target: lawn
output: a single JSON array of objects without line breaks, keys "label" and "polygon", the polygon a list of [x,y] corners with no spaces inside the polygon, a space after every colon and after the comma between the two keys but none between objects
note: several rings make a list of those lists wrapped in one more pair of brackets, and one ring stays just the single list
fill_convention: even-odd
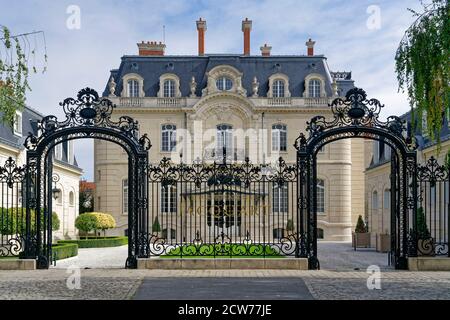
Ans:
[{"label": "lawn", "polygon": [[205,244],[197,246],[190,244],[192,245],[187,245],[179,246],[170,250],[167,254],[159,256],[162,258],[282,258],[285,257],[271,247],[271,246],[259,244],[246,245],[240,244]]}]

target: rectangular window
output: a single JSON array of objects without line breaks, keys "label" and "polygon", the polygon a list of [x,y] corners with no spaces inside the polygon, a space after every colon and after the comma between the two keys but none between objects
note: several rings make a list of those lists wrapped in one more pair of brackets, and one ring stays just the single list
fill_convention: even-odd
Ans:
[{"label": "rectangular window", "polygon": [[128,179],[123,179],[125,180],[122,180],[122,209],[123,214],[128,214],[129,196],[128,195]]},{"label": "rectangular window", "polygon": [[389,209],[390,207],[390,192],[389,190],[385,190],[384,193],[384,209]]},{"label": "rectangular window", "polygon": [[287,129],[286,125],[282,125],[278,124],[272,126],[272,151],[286,151],[287,149]]},{"label": "rectangular window", "polygon": [[279,187],[280,186],[274,186],[273,191],[273,213],[286,213],[288,210],[288,190],[287,186],[283,186]]},{"label": "rectangular window", "polygon": [[63,150],[62,143],[58,143],[54,148],[55,156],[56,160],[62,160],[63,152]]},{"label": "rectangular window", "polygon": [[163,125],[162,128],[162,133],[161,138],[162,142],[161,147],[161,151],[166,152],[171,152],[176,150],[176,126],[174,125]]},{"label": "rectangular window", "polygon": [[325,211],[325,187],[324,180],[319,180],[321,179],[317,180],[317,212],[320,213],[324,213]]},{"label": "rectangular window", "polygon": [[67,161],[69,164],[73,164],[74,162],[73,144],[73,141],[68,141],[67,144]]},{"label": "rectangular window", "polygon": [[20,111],[16,111],[15,118],[14,116],[14,121],[13,126],[15,136],[16,135],[22,136],[22,114]]},{"label": "rectangular window", "polygon": [[161,212],[166,213],[175,213],[177,208],[176,197],[177,191],[176,186],[172,185],[168,185],[166,186],[162,186],[161,189]]}]

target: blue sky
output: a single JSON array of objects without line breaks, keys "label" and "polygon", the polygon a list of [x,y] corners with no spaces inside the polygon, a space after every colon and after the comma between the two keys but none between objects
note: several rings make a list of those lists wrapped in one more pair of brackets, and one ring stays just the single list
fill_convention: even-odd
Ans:
[{"label": "blue sky", "polygon": [[[45,114],[63,115],[58,103],[68,96],[74,96],[80,88],[90,86],[101,92],[105,87],[110,69],[118,67],[121,55],[138,53],[136,43],[142,40],[162,40],[162,30],[165,25],[166,54],[197,54],[197,36],[195,21],[200,17],[207,20],[207,30],[205,43],[206,53],[242,53],[242,43],[241,20],[246,17],[252,20],[251,50],[253,54],[260,54],[259,47],[265,43],[272,45],[272,54],[305,54],[305,42],[309,37],[316,41],[315,53],[327,55],[329,67],[334,71],[351,71],[356,85],[365,89],[370,97],[375,97],[385,104],[383,115],[401,114],[408,110],[409,106],[405,95],[397,92],[397,84],[394,68],[395,51],[404,32],[413,20],[407,8],[420,9],[419,0],[374,1],[356,0],[335,1],[315,0],[277,0],[255,1],[239,0],[217,1],[213,0],[183,1],[179,0],[115,1],[13,1],[1,0],[0,24],[8,26],[13,34],[41,30],[45,32],[48,60],[48,72],[31,76],[32,91],[28,93],[28,104]],[[92,178],[92,142],[83,141],[76,144],[77,159],[84,169],[86,178]],[[81,9],[80,29],[67,29],[66,22],[70,15],[66,12],[69,5],[76,5]],[[373,5],[380,10],[380,28],[371,28],[366,25],[373,18]],[[38,45],[39,50],[43,51],[43,45]]]}]

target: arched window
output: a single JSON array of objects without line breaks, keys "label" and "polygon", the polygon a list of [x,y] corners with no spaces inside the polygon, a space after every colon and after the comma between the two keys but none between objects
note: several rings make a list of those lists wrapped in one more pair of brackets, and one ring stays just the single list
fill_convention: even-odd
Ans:
[{"label": "arched window", "polygon": [[321,84],[320,80],[317,79],[313,79],[309,81],[309,97],[320,97],[321,91]]},{"label": "arched window", "polygon": [[165,124],[167,125],[162,125],[162,134],[161,139],[162,143],[161,146],[161,151],[166,152],[170,152],[175,151],[176,145],[176,126],[171,124]]},{"label": "arched window", "polygon": [[272,91],[272,96],[276,98],[277,97],[285,97],[285,82],[282,80],[276,80],[273,82]]},{"label": "arched window", "polygon": [[123,179],[122,182],[122,212],[125,214],[129,213],[128,212],[128,204],[129,200],[128,191],[128,179]]},{"label": "arched window", "polygon": [[273,213],[287,213],[288,211],[288,188],[286,184],[282,185],[275,184],[273,187],[273,202],[272,207]]},{"label": "arched window", "polygon": [[223,124],[221,124],[217,126],[217,153],[218,155],[222,155],[223,150],[225,149],[226,154],[232,154],[233,142],[233,130],[231,125]]},{"label": "arched window", "polygon": [[175,81],[173,80],[165,80],[164,82],[163,89],[163,93],[164,97],[175,97]]},{"label": "arched window", "polygon": [[287,149],[287,129],[286,125],[278,124],[276,124],[272,126],[272,151],[286,151]]},{"label": "arched window", "polygon": [[377,213],[378,207],[378,195],[377,191],[373,191],[372,196],[372,211],[373,213]]},{"label": "arched window", "polygon": [[320,213],[324,213],[325,211],[325,184],[324,180],[320,179],[318,179],[317,182],[317,212]]},{"label": "arched window", "polygon": [[226,91],[231,90],[232,86],[232,80],[226,77],[221,77],[216,80],[216,86],[218,90]]},{"label": "arched window", "polygon": [[385,189],[384,194],[384,209],[389,209],[390,207],[390,191],[389,189]]},{"label": "arched window", "polygon": [[176,193],[177,195],[177,189],[175,185],[163,185],[161,188],[161,212],[166,213],[175,213],[177,209],[177,198]]},{"label": "arched window", "polygon": [[70,191],[69,196],[69,204],[70,206],[74,206],[75,202],[74,192],[72,191]]},{"label": "arched window", "polygon": [[128,93],[129,97],[139,97],[139,83],[137,80],[133,79],[129,80],[128,81]]}]

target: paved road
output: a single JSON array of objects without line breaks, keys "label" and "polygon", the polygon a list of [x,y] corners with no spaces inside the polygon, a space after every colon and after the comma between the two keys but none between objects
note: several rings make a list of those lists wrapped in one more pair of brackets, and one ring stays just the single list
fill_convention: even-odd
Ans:
[{"label": "paved road", "polygon": [[267,299],[267,289],[270,294],[279,295],[284,299],[361,299],[416,299],[425,300],[450,299],[450,272],[411,272],[387,270],[381,273],[381,290],[369,290],[367,286],[368,273],[361,271],[324,271],[266,270],[148,270],[100,269],[80,270],[80,290],[72,286],[74,273],[61,269],[51,269],[49,270],[23,271],[0,271],[0,301],[6,299],[160,299],[193,299],[204,300],[209,299],[218,292],[222,292],[221,299],[242,300],[247,299],[244,292],[251,289],[251,299]]},{"label": "paved road", "polygon": [[[318,243],[318,257],[321,265],[321,269],[332,270],[353,270],[357,268],[364,270],[371,265],[376,265],[383,269],[390,268],[387,264],[387,254],[379,253],[372,249],[366,249],[360,248],[355,252],[349,242],[334,242],[322,241]],[[127,257],[128,246],[120,246],[122,247],[102,248],[79,249],[79,253],[78,257],[61,260],[56,262],[56,268],[61,268],[65,269],[71,265],[75,265],[81,268],[123,268]]]}]

